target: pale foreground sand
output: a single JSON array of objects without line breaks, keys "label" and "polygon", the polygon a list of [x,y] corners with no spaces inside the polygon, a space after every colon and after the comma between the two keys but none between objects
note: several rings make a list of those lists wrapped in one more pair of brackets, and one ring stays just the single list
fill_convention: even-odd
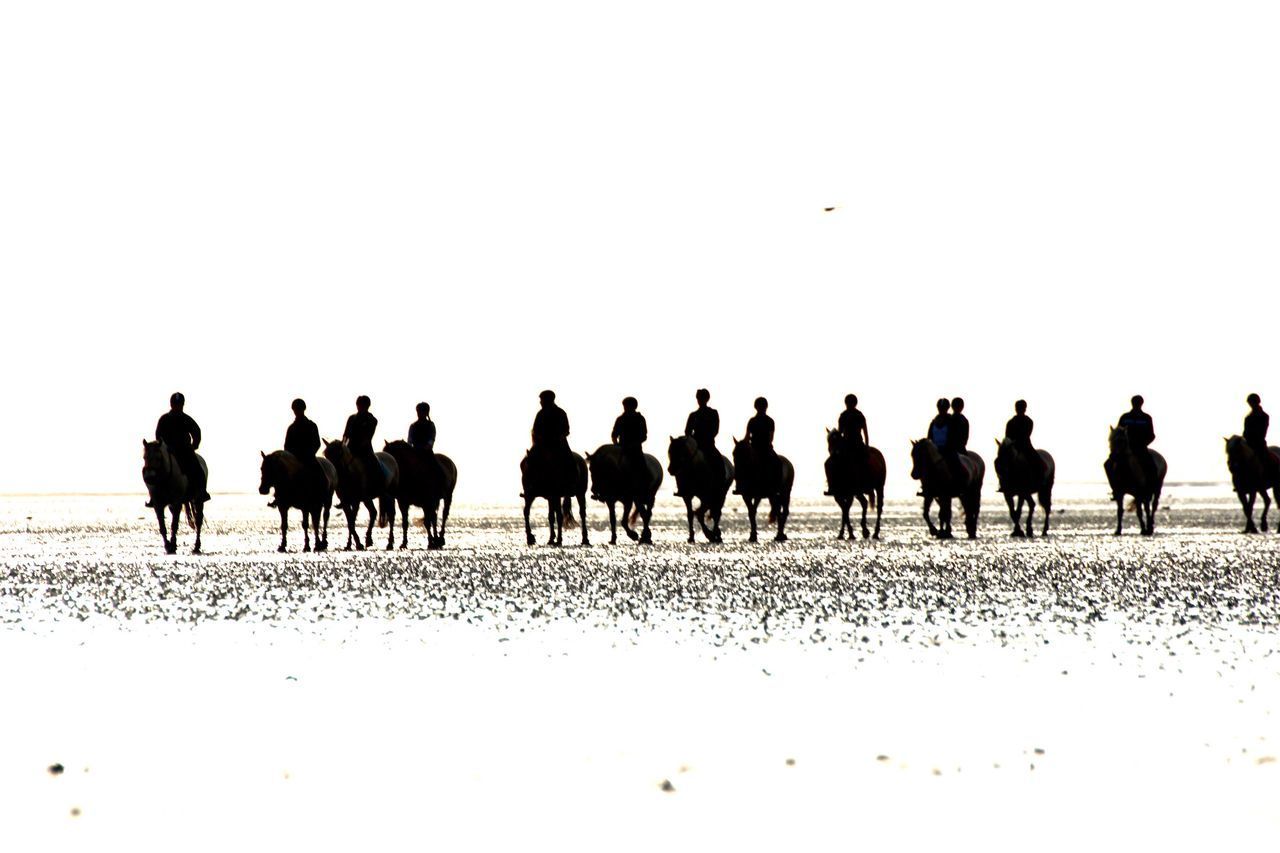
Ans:
[{"label": "pale foreground sand", "polygon": [[[203,561],[156,557],[135,520],[62,533],[13,531],[1,535],[0,632],[0,836],[5,850],[654,849],[1227,849],[1270,845],[1280,831],[1280,666],[1276,656],[1277,540],[1240,540],[1225,509],[1149,541],[1088,537],[1083,520],[1048,543],[1008,543],[993,526],[982,543],[938,551],[903,520],[880,545],[832,546],[824,516],[797,521],[798,543],[756,551],[732,543],[714,551],[662,544],[639,556],[630,547],[555,554],[508,545],[511,530],[498,521],[451,542],[449,555],[253,555],[264,524],[246,521]],[[290,571],[301,594],[275,589]],[[93,566],[82,542],[101,536]],[[538,596],[553,599],[547,613],[531,612]]]}]

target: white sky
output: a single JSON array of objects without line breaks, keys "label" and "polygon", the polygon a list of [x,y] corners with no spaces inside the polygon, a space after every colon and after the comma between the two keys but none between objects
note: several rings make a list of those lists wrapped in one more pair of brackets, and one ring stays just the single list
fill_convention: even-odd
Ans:
[{"label": "white sky", "polygon": [[214,490],[256,488],[258,451],[280,445],[293,396],[304,396],[325,437],[336,437],[357,393],[371,394],[383,437],[401,437],[419,398],[431,401],[443,451],[460,463],[460,500],[512,499],[519,490],[516,469],[541,387],[557,388],[581,450],[604,442],[625,393],[639,397],[659,456],[706,384],[728,432],[740,434],[757,392],[770,397],[781,450],[797,462],[799,494],[820,493],[824,436],[848,390],[859,394],[899,496],[907,489],[907,439],[922,434],[939,394],[966,396],[975,448],[987,453],[1018,396],[1029,398],[1040,444],[1056,454],[1061,480],[1099,480],[1107,430],[1134,392],[1145,394],[1174,480],[1224,478],[1221,436],[1238,431],[1250,390],[1280,412],[1274,313],[1280,226],[1280,6],[1263,2],[604,3],[46,2],[0,6],[0,255],[8,451],[0,491],[141,490],[139,445],[178,388],[204,428]]}]

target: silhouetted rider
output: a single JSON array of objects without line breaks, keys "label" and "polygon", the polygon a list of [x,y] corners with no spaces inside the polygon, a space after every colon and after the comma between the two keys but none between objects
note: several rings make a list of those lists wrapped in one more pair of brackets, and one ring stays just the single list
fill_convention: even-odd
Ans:
[{"label": "silhouetted rider", "polygon": [[541,408],[535,417],[532,429],[532,442],[534,446],[559,451],[569,452],[567,439],[570,433],[569,421],[566,414],[555,402],[556,397],[554,391],[544,390],[539,396]]},{"label": "silhouetted rider", "polygon": [[845,409],[838,417],[837,429],[846,450],[850,455],[855,474],[860,479],[867,466],[867,449],[869,442],[869,435],[865,416],[858,408],[858,397],[853,394],[847,394],[844,399]]},{"label": "silhouetted rider", "polygon": [[437,434],[436,426],[430,417],[430,405],[425,402],[420,402],[415,408],[417,419],[410,426],[408,430],[407,441],[410,447],[418,451],[426,465],[430,467],[432,475],[438,483],[443,476],[443,469],[440,465],[434,453],[434,445]]},{"label": "silhouetted rider", "polygon": [[775,424],[772,418],[767,414],[768,402],[765,397],[758,397],[754,402],[755,414],[748,422],[746,429],[746,436],[755,457],[759,463],[766,488],[772,492],[780,487],[781,473],[781,462],[773,446]]},{"label": "silhouetted rider", "polygon": [[206,476],[195,456],[201,442],[201,430],[196,421],[184,412],[185,398],[181,392],[175,392],[170,399],[170,410],[159,418],[155,431],[156,439],[165,445],[173,456],[188,479],[190,495],[203,495],[202,501],[210,501],[207,491]]},{"label": "silhouetted rider", "polygon": [[322,474],[316,455],[320,450],[321,442],[317,426],[305,415],[306,407],[305,401],[299,398],[294,400],[291,405],[295,418],[286,431],[283,449],[298,459],[309,474],[318,478]]},{"label": "silhouetted rider", "polygon": [[379,478],[385,483],[385,473],[374,452],[372,443],[378,422],[375,416],[369,411],[371,404],[370,397],[361,394],[356,400],[357,412],[348,417],[342,439],[353,455],[362,462],[371,477]]},{"label": "silhouetted rider", "polygon": [[1117,426],[1125,429],[1128,445],[1135,454],[1149,482],[1153,484],[1157,477],[1155,460],[1148,448],[1155,438],[1153,419],[1143,410],[1144,400],[1141,395],[1135,395],[1131,400],[1132,409],[1122,415],[1118,421]]},{"label": "silhouetted rider", "polygon": [[1262,462],[1269,480],[1277,477],[1277,469],[1280,463],[1271,453],[1267,445],[1267,434],[1269,427],[1269,416],[1261,407],[1259,394],[1253,393],[1248,396],[1247,401],[1251,412],[1244,418],[1243,437],[1245,442],[1255,453]]},{"label": "silhouetted rider", "polygon": [[1031,437],[1034,427],[1034,421],[1026,414],[1027,406],[1026,400],[1016,400],[1015,405],[1015,414],[1007,423],[1005,429],[1005,438],[1011,441],[1015,449],[1027,459],[1029,464],[1043,476],[1044,470],[1043,460],[1032,444]]},{"label": "silhouetted rider", "polygon": [[417,420],[412,423],[408,429],[407,442],[413,448],[428,454],[433,454],[437,431],[436,425],[430,418],[430,406],[425,402],[420,402],[416,407]]},{"label": "silhouetted rider", "polygon": [[949,412],[951,403],[945,398],[940,398],[936,404],[937,413],[928,426],[925,436],[945,455],[948,449],[951,418]]},{"label": "silhouetted rider", "polygon": [[628,396],[622,400],[623,412],[615,421],[610,439],[621,448],[626,474],[638,492],[645,485],[647,468],[642,446],[647,437],[647,426],[644,416],[638,412],[638,401],[633,397]]},{"label": "silhouetted rider", "polygon": [[699,389],[696,393],[698,408],[689,414],[686,423],[685,434],[694,439],[697,447],[710,462],[716,460],[719,455],[715,445],[720,425],[718,412],[709,406],[710,393],[705,389]]},{"label": "silhouetted rider", "polygon": [[956,397],[951,402],[951,415],[948,436],[948,449],[957,472],[957,476],[963,477],[965,472],[959,460],[967,453],[967,445],[970,435],[970,426],[967,418],[963,413],[966,404],[962,398]]}]

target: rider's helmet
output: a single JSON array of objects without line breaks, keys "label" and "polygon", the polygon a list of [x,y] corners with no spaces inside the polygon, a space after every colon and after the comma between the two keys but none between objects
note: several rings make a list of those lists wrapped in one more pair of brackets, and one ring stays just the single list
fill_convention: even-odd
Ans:
[{"label": "rider's helmet", "polygon": [[1260,396],[1255,393],[1251,393],[1247,399],[1247,404],[1252,407],[1256,407],[1260,405]]},{"label": "rider's helmet", "polygon": [[638,401],[633,396],[627,396],[622,401],[622,405],[625,411],[632,412],[638,408]]},{"label": "rider's helmet", "polygon": [[301,414],[305,412],[306,408],[306,404],[304,400],[299,398],[293,400],[291,407],[292,411],[296,414]]},{"label": "rider's helmet", "polygon": [[854,394],[850,393],[845,396],[844,401],[847,407],[851,408],[856,407],[858,403],[858,397]]},{"label": "rider's helmet", "polygon": [[1141,409],[1144,404],[1144,398],[1140,395],[1134,395],[1131,399],[1131,403],[1134,409]]},{"label": "rider's helmet", "polygon": [[544,404],[549,404],[555,401],[556,397],[555,393],[550,390],[544,390],[539,395],[540,401]]},{"label": "rider's helmet", "polygon": [[957,397],[951,401],[951,408],[957,414],[963,411],[965,404],[963,398]]},{"label": "rider's helmet", "polygon": [[170,403],[171,407],[179,408],[183,406],[185,402],[185,396],[180,392],[174,392],[170,398]]}]

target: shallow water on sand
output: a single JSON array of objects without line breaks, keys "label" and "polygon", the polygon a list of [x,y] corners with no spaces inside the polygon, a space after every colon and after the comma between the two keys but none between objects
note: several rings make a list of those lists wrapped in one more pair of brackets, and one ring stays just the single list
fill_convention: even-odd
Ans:
[{"label": "shallow water on sand", "polygon": [[421,528],[410,527],[411,550],[302,554],[295,524],[288,554],[278,554],[278,517],[258,495],[217,495],[199,557],[184,526],[178,556],[166,556],[140,496],[0,498],[0,681],[13,699],[0,706],[0,729],[23,734],[0,753],[0,818],[20,849],[224,850],[251,837],[282,849],[366,849],[415,843],[449,849],[509,849],[552,838],[557,849],[790,849],[798,846],[979,849],[1081,849],[1104,837],[1135,849],[1245,846],[1280,831],[1280,729],[1280,535],[1245,537],[1235,499],[1214,490],[1172,490],[1153,538],[1111,536],[1115,513],[1100,491],[1060,500],[1049,539],[1011,540],[1004,507],[988,502],[977,542],[929,540],[913,501],[889,502],[881,541],[836,542],[837,516],[829,503],[798,504],[785,543],[745,544],[745,514],[727,514],[725,545],[687,544],[680,506],[661,503],[652,546],[608,545],[600,505],[590,506],[592,548],[526,546],[518,507],[460,507],[444,551],[427,552]]}]

